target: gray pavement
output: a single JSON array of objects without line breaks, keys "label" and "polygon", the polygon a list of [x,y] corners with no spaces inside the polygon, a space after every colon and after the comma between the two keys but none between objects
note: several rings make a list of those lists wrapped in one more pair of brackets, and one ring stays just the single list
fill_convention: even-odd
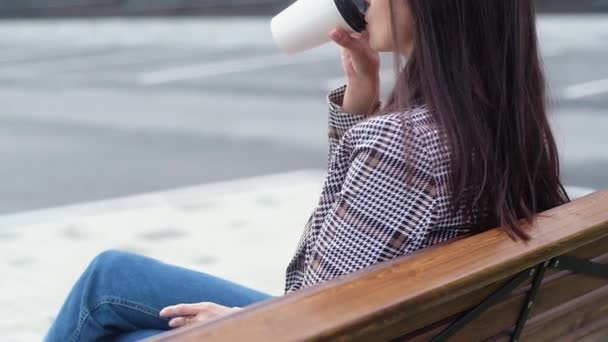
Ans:
[{"label": "gray pavement", "polygon": [[[114,19],[39,21],[18,20],[0,22],[0,104],[0,149],[3,159],[0,169],[0,214],[96,200],[196,184],[302,169],[323,169],[326,164],[326,118],[325,95],[330,88],[342,82],[337,46],[328,45],[292,58],[279,55],[271,39],[268,18]],[[562,155],[565,181],[568,185],[601,188],[608,186],[608,142],[604,137],[608,124],[608,57],[608,16],[564,16],[552,15],[539,18],[540,38],[549,77],[555,122]],[[384,55],[383,95],[391,88],[391,55]]]},{"label": "gray pavement", "polygon": [[[329,45],[290,59],[278,54],[271,40],[267,18],[201,19],[119,19],[0,22],[0,156],[0,191],[0,293],[2,342],[40,341],[76,278],[97,253],[112,248],[131,251],[218,276],[276,295],[283,293],[285,270],[309,214],[318,199],[326,162],[326,92],[343,81],[337,48]],[[605,188],[608,183],[608,114],[608,59],[608,16],[543,16],[540,20],[541,41],[550,80],[552,99],[552,118],[563,162],[565,182],[574,196],[588,192],[577,187]],[[384,95],[391,89],[390,56],[383,56]]]}]

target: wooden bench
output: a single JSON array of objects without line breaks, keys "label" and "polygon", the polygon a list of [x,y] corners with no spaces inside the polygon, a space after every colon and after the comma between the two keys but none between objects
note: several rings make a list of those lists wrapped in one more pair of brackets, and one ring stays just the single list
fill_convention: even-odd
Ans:
[{"label": "wooden bench", "polygon": [[146,342],[187,341],[287,341],[320,340],[375,341],[401,340],[416,341],[608,341],[608,265],[608,216],[608,191],[597,192],[541,214],[530,231],[532,239],[529,243],[513,242],[502,230],[496,229],[450,241],[283,296],[249,306],[246,310],[202,324],[175,330],[147,339]]}]

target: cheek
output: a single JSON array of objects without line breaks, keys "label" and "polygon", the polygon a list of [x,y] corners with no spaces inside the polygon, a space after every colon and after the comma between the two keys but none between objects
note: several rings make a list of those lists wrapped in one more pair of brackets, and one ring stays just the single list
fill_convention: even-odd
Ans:
[{"label": "cheek", "polygon": [[413,43],[415,27],[414,20],[410,9],[408,5],[403,1],[400,6],[397,7],[397,14],[398,26],[400,30],[400,39],[404,44],[409,45]]},{"label": "cheek", "polygon": [[386,23],[385,20],[382,25],[374,26],[373,30],[370,30],[370,44],[373,49],[379,52],[389,52],[393,50],[393,39],[391,31],[390,23]]},{"label": "cheek", "polygon": [[393,51],[393,38],[392,36],[390,18],[391,18],[389,0],[372,0],[372,3],[369,9],[368,16],[368,27],[370,44],[371,48],[379,52],[388,52]]}]

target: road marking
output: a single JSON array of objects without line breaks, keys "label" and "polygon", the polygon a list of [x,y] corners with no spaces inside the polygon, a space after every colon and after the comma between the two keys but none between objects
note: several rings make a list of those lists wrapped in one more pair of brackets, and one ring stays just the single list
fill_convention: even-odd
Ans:
[{"label": "road marking", "polygon": [[564,95],[566,99],[574,100],[597,95],[605,93],[608,93],[608,78],[606,79],[598,80],[594,81],[571,86],[566,89]]},{"label": "road marking", "polygon": [[43,52],[35,51],[22,55],[22,58],[13,57],[3,58],[0,63],[4,64],[13,63],[19,66],[30,67],[40,65],[45,65],[62,64],[74,60],[86,60],[100,56],[104,56],[116,54],[116,48],[94,48],[73,50],[56,48],[53,50],[48,50]]},{"label": "road marking", "polygon": [[[133,52],[125,51],[117,51],[117,49],[93,49],[91,50],[80,50],[62,54],[60,53],[48,55],[40,55],[32,58],[28,58],[9,60],[11,59],[0,60],[0,74],[5,77],[15,77],[19,78],[32,77],[38,77],[42,75],[55,74],[72,71],[69,69],[75,67],[87,67],[88,69],[95,70],[97,66],[102,65],[98,61],[115,60],[121,56]],[[137,61],[134,57],[133,62]]]},{"label": "road marking", "polygon": [[155,71],[141,73],[137,79],[138,84],[148,86],[184,81],[247,71],[258,70],[271,67],[295,64],[300,64],[335,59],[339,57],[331,55],[309,55],[296,58],[285,55],[273,55],[258,56],[250,58],[232,60],[213,63],[208,63],[171,68]]}]

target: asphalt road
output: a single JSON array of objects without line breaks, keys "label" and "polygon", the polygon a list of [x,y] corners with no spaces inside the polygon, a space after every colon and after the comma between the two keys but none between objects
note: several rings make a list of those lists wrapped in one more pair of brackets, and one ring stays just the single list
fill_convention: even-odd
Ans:
[{"label": "asphalt road", "polygon": [[[337,47],[328,45],[295,57],[279,55],[271,39],[268,18],[202,18],[174,19],[156,18],[152,19],[92,19],[48,21],[0,21],[0,141],[0,214],[50,207],[231,179],[303,169],[323,169],[326,165],[326,92],[343,81]],[[608,15],[582,16],[542,16],[539,20],[540,39],[550,83],[553,121],[562,156],[565,184],[573,186],[608,188]],[[391,89],[391,56],[383,57],[384,95]]]}]

